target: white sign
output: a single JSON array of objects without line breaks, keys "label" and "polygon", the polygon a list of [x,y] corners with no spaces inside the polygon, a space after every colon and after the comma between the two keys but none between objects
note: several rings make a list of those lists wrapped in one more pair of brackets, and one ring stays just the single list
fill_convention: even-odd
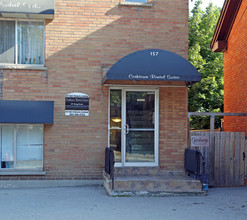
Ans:
[{"label": "white sign", "polygon": [[89,111],[85,110],[78,110],[80,111],[72,110],[65,110],[65,115],[68,116],[89,116]]},{"label": "white sign", "polygon": [[68,116],[89,116],[89,97],[87,94],[81,93],[70,93],[65,96],[65,115]]},{"label": "white sign", "polygon": [[209,147],[209,136],[191,136],[191,147]]}]

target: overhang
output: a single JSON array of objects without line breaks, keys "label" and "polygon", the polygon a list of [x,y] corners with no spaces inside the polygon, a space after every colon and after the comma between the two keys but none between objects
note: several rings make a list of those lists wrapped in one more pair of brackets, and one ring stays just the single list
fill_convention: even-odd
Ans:
[{"label": "overhang", "polygon": [[53,19],[54,17],[54,0],[6,0],[2,0],[4,1],[0,1],[0,17],[15,18],[25,18],[44,19]]},{"label": "overhang", "polygon": [[195,67],[182,57],[174,53],[168,51],[157,49],[147,49],[134,52],[122,58],[113,65],[103,76],[102,83],[105,84],[112,84],[111,82],[115,80],[130,81],[183,81],[188,84],[197,82],[201,80],[201,76]]},{"label": "overhang", "polygon": [[243,0],[225,0],[219,19],[213,36],[210,46],[213,52],[224,52],[227,48],[228,36],[229,38],[230,33],[242,1]]},{"label": "overhang", "polygon": [[53,124],[54,101],[30,101],[4,100],[0,100],[0,123],[13,123],[18,124],[22,123],[39,124]]}]

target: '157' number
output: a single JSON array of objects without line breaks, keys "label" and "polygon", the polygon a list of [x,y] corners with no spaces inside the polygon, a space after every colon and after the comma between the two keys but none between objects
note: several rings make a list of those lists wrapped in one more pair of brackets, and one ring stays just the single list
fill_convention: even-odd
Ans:
[{"label": "'157' number", "polygon": [[153,56],[158,56],[159,54],[159,52],[155,52],[154,51],[150,52],[150,55]]}]

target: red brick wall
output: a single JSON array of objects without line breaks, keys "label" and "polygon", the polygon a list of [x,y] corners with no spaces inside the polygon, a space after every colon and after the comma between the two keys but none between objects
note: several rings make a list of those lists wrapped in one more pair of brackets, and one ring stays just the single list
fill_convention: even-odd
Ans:
[{"label": "red brick wall", "polygon": [[[3,99],[28,100],[55,100],[54,125],[45,126],[44,145],[44,169],[48,174],[43,177],[21,177],[35,179],[93,179],[102,178],[102,172],[104,165],[104,149],[107,145],[108,101],[108,87],[101,86],[102,67],[112,65],[122,57],[137,50],[156,48],[171,51],[187,58],[188,44],[188,0],[162,0],[152,1],[153,7],[147,7],[119,6],[119,0],[55,0],[55,20],[46,21],[46,41],[45,52],[47,70],[3,70],[4,79],[3,90]],[[187,130],[187,88],[160,88],[160,167],[167,170],[181,170],[183,166],[183,150],[186,146]],[[73,92],[81,92],[90,95],[90,117],[79,117],[65,116],[64,109],[65,95]]]},{"label": "red brick wall", "polygon": [[[247,113],[247,50],[246,52],[247,44],[247,31],[246,27],[247,17],[247,13],[246,9],[247,5],[247,1],[243,0],[231,32],[229,37],[227,50],[224,54],[224,81],[225,85],[224,100],[224,112],[240,112]],[[224,127],[225,131],[243,131],[247,133],[247,117],[224,117]]]}]

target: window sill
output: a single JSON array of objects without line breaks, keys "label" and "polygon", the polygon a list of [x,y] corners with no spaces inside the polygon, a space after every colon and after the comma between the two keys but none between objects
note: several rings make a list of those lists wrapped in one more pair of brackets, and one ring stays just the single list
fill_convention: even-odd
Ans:
[{"label": "window sill", "polygon": [[41,176],[46,175],[46,172],[41,170],[20,170],[14,169],[2,170],[1,168],[0,172],[0,176]]},{"label": "window sill", "polygon": [[24,64],[26,65],[22,64],[24,65],[20,64],[0,64],[0,69],[8,69],[23,70],[23,69],[26,70],[24,69],[29,70],[47,70],[47,67],[45,67],[42,65],[28,65]]},{"label": "window sill", "polygon": [[119,5],[122,6],[131,6],[146,7],[152,7],[153,5],[153,3],[146,3],[132,2],[120,2]]}]

